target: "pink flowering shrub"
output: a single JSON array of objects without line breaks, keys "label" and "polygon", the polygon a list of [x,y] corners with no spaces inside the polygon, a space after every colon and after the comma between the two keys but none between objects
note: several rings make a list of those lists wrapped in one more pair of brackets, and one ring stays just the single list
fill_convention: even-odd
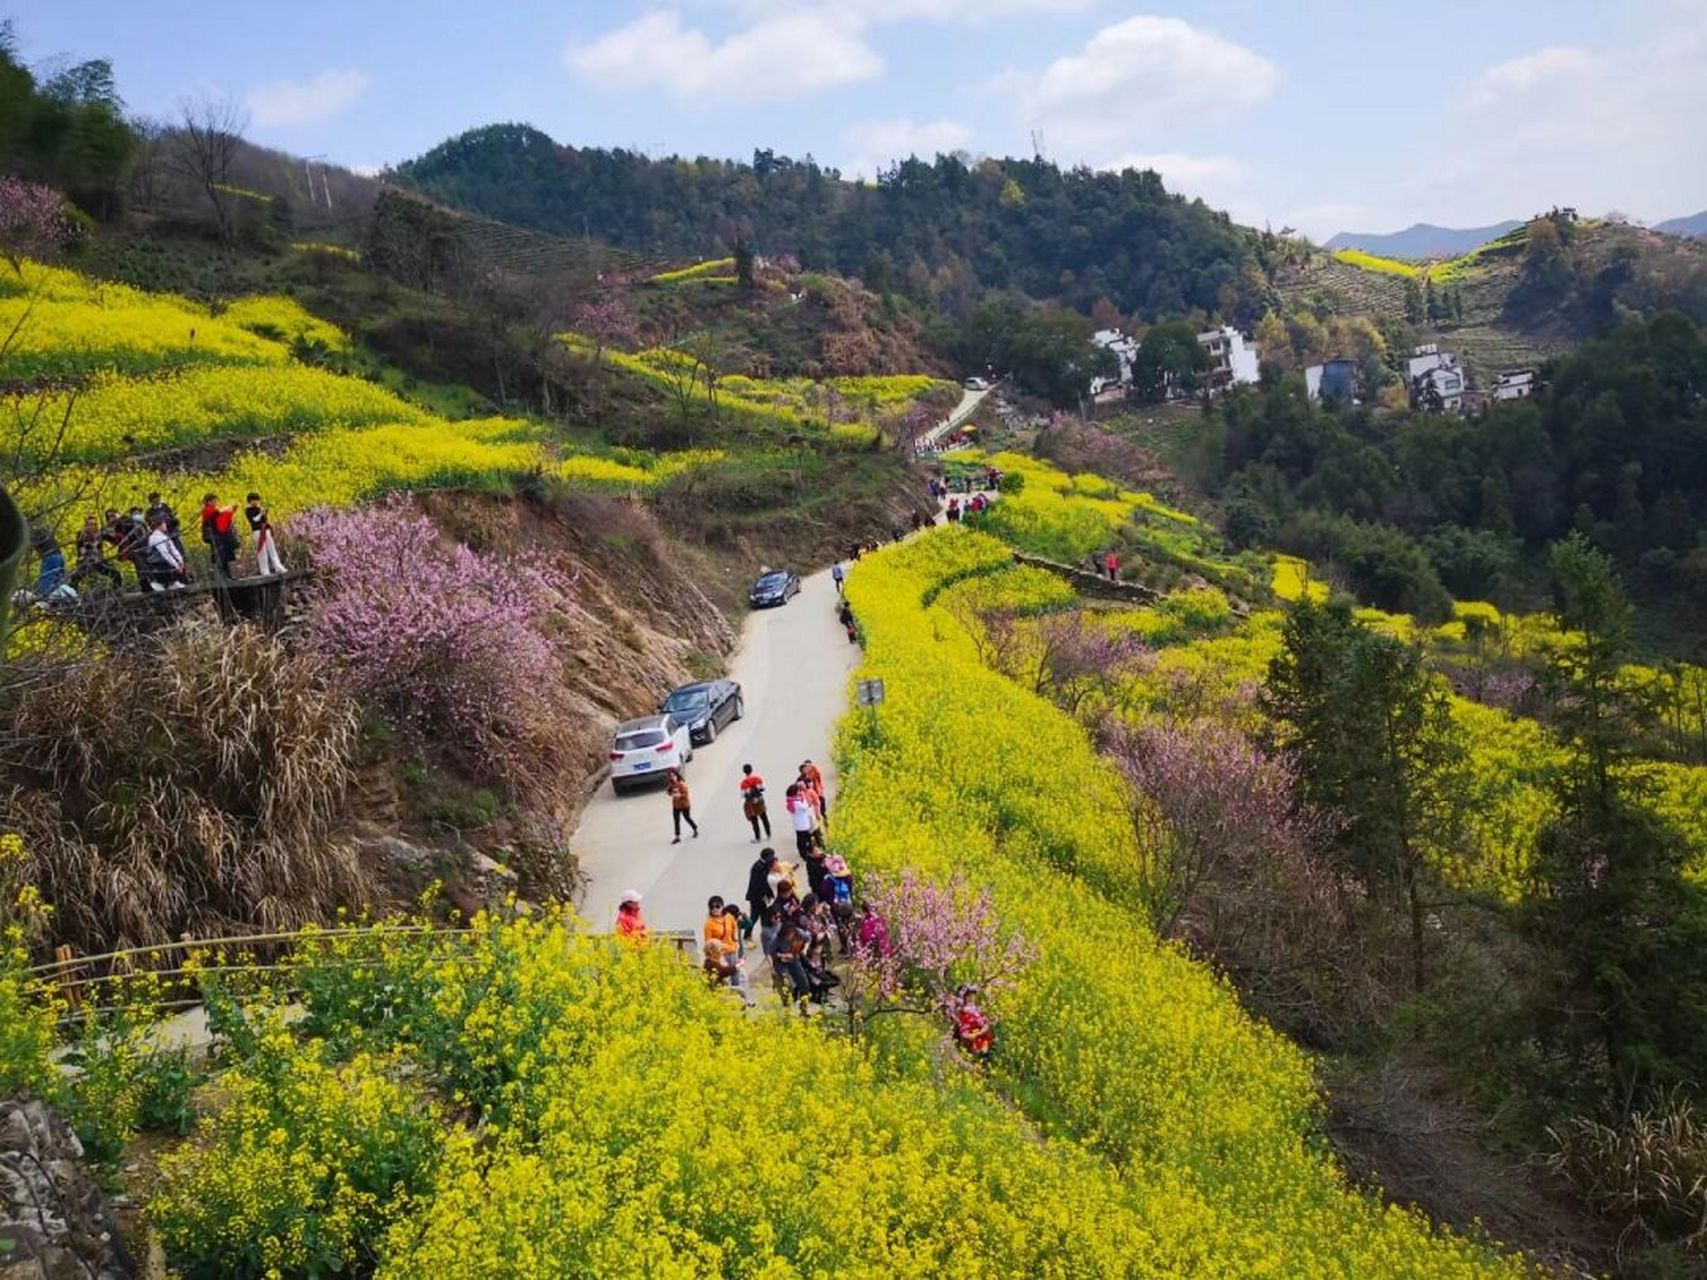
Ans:
[{"label": "pink flowering shrub", "polygon": [[1178,720],[1117,727],[1105,735],[1102,747],[1131,783],[1136,794],[1132,815],[1143,846],[1166,851],[1145,880],[1145,902],[1158,933],[1180,941],[1233,976],[1242,993],[1264,1015],[1305,1038],[1331,1038],[1381,1000],[1382,977],[1361,949],[1355,903],[1318,851],[1334,832],[1334,820],[1303,808],[1297,798],[1297,767],[1287,756],[1268,753],[1237,730],[1211,720]]},{"label": "pink flowering shrub", "polygon": [[78,226],[66,211],[60,196],[50,188],[12,178],[0,178],[0,253],[15,271],[20,269],[23,258],[43,259],[51,256],[76,238]]},{"label": "pink flowering shrub", "polygon": [[351,691],[376,707],[400,728],[453,747],[481,773],[523,791],[545,785],[556,768],[541,732],[563,708],[559,658],[550,625],[567,603],[573,580],[540,558],[482,556],[463,544],[447,545],[434,524],[404,495],[393,495],[380,505],[345,510],[317,509],[295,516],[290,526],[312,549],[320,596],[309,622],[311,642],[341,672]]},{"label": "pink flowering shrub", "polygon": [[942,885],[909,870],[894,878],[880,878],[863,886],[863,896],[883,925],[853,948],[851,991],[864,995],[870,1002],[939,1016],[951,1031],[969,992],[984,997],[1014,982],[1036,953],[1021,933],[1001,927],[989,892],[975,890],[961,877]]},{"label": "pink flowering shrub", "polygon": [[1175,933],[1186,916],[1208,916],[1191,920],[1192,929],[1216,934],[1221,904],[1213,889],[1230,880],[1246,881],[1260,862],[1300,856],[1312,833],[1295,800],[1296,770],[1287,758],[1267,754],[1236,729],[1205,721],[1154,721],[1135,729],[1122,727],[1107,736],[1106,750],[1147,803],[1140,807],[1138,821],[1155,829],[1149,847],[1172,847],[1166,868],[1157,868],[1148,890],[1153,921],[1163,935]]},{"label": "pink flowering shrub", "polygon": [[600,358],[606,347],[628,348],[638,345],[640,338],[639,326],[622,292],[613,292],[599,299],[582,304],[573,317],[573,328],[578,332],[593,339],[596,345],[595,357]]}]

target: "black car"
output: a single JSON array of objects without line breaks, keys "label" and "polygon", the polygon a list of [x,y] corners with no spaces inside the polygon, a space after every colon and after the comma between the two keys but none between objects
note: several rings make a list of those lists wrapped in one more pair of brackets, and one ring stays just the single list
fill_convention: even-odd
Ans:
[{"label": "black car", "polygon": [[749,601],[754,608],[770,607],[783,605],[800,590],[800,580],[794,572],[787,570],[770,570],[761,575],[750,590]]},{"label": "black car", "polygon": [[744,704],[741,687],[736,681],[714,680],[682,686],[673,691],[660,705],[660,713],[673,717],[677,722],[688,725],[692,744],[708,744],[714,741],[720,729],[744,717]]}]

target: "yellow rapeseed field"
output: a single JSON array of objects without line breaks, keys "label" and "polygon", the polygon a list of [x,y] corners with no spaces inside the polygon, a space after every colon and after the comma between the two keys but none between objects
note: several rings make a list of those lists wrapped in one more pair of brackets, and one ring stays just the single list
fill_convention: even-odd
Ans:
[{"label": "yellow rapeseed field", "polygon": [[1292,1044],[1245,1016],[1233,994],[1206,970],[1153,938],[1138,907],[1140,883],[1155,852],[1135,844],[1123,784],[1070,717],[987,669],[951,615],[926,604],[958,581],[1011,572],[1008,547],[977,532],[950,529],[881,553],[850,576],[848,590],[868,643],[861,676],[885,678],[888,698],[875,715],[853,713],[842,732],[845,794],[837,812],[836,838],[858,868],[889,873],[908,867],[943,876],[959,871],[994,889],[1001,914],[1040,945],[1041,958],[999,1005],[1001,1036],[996,1082],[1049,1133],[1079,1142],[1122,1172],[1128,1203],[1155,1245],[1139,1266],[1163,1274],[1362,1276],[1512,1274],[1524,1265],[1483,1245],[1434,1231],[1424,1219],[1354,1191],[1310,1136],[1318,1103],[1309,1064]]}]

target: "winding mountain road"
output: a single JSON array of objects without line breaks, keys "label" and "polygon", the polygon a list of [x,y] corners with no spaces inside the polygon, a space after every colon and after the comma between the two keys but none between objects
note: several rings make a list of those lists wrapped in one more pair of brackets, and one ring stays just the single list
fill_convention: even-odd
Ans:
[{"label": "winding mountain road", "polygon": [[[782,802],[785,785],[794,779],[802,760],[809,758],[823,771],[834,817],[836,787],[830,747],[835,724],[845,709],[849,676],[859,661],[859,649],[848,641],[836,615],[836,590],[829,570],[803,579],[801,592],[781,608],[753,611],[747,618],[728,675],[742,685],[746,715],[699,748],[684,772],[702,835],[672,845],[670,801],[661,786],[617,796],[606,782],[586,807],[570,844],[587,879],[580,900],[580,913],[594,931],[610,930],[623,892],[640,892],[647,922],[654,931],[697,930],[713,892],[735,902],[743,899],[749,868],[759,849],[742,814],[738,784],[745,761],[765,778],[773,835],[769,843],[791,861],[794,836]],[[857,562],[844,566],[850,576],[860,571]]]},{"label": "winding mountain road", "polygon": [[963,389],[961,401],[945,420],[923,434],[915,447],[922,452],[930,450],[946,435],[951,433],[965,422],[993,388],[987,388],[981,391]]}]

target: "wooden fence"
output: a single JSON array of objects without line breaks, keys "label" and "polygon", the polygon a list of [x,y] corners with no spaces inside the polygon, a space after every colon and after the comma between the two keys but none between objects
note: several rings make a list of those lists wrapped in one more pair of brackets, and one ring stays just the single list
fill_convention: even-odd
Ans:
[{"label": "wooden fence", "polygon": [[[116,1010],[109,992],[126,981],[145,975],[162,984],[162,997],[154,1003],[163,1012],[179,1012],[201,1005],[200,979],[203,975],[285,973],[294,969],[301,949],[349,937],[416,936],[457,944],[474,937],[470,929],[414,923],[382,923],[374,925],[204,937],[184,936],[178,941],[79,957],[68,945],[56,948],[54,960],[25,970],[31,988],[43,998],[56,997],[63,1004],[62,1021]],[[652,931],[653,941],[672,945],[678,954],[693,959],[698,937],[690,930]],[[351,963],[374,963],[356,958]]]}]

